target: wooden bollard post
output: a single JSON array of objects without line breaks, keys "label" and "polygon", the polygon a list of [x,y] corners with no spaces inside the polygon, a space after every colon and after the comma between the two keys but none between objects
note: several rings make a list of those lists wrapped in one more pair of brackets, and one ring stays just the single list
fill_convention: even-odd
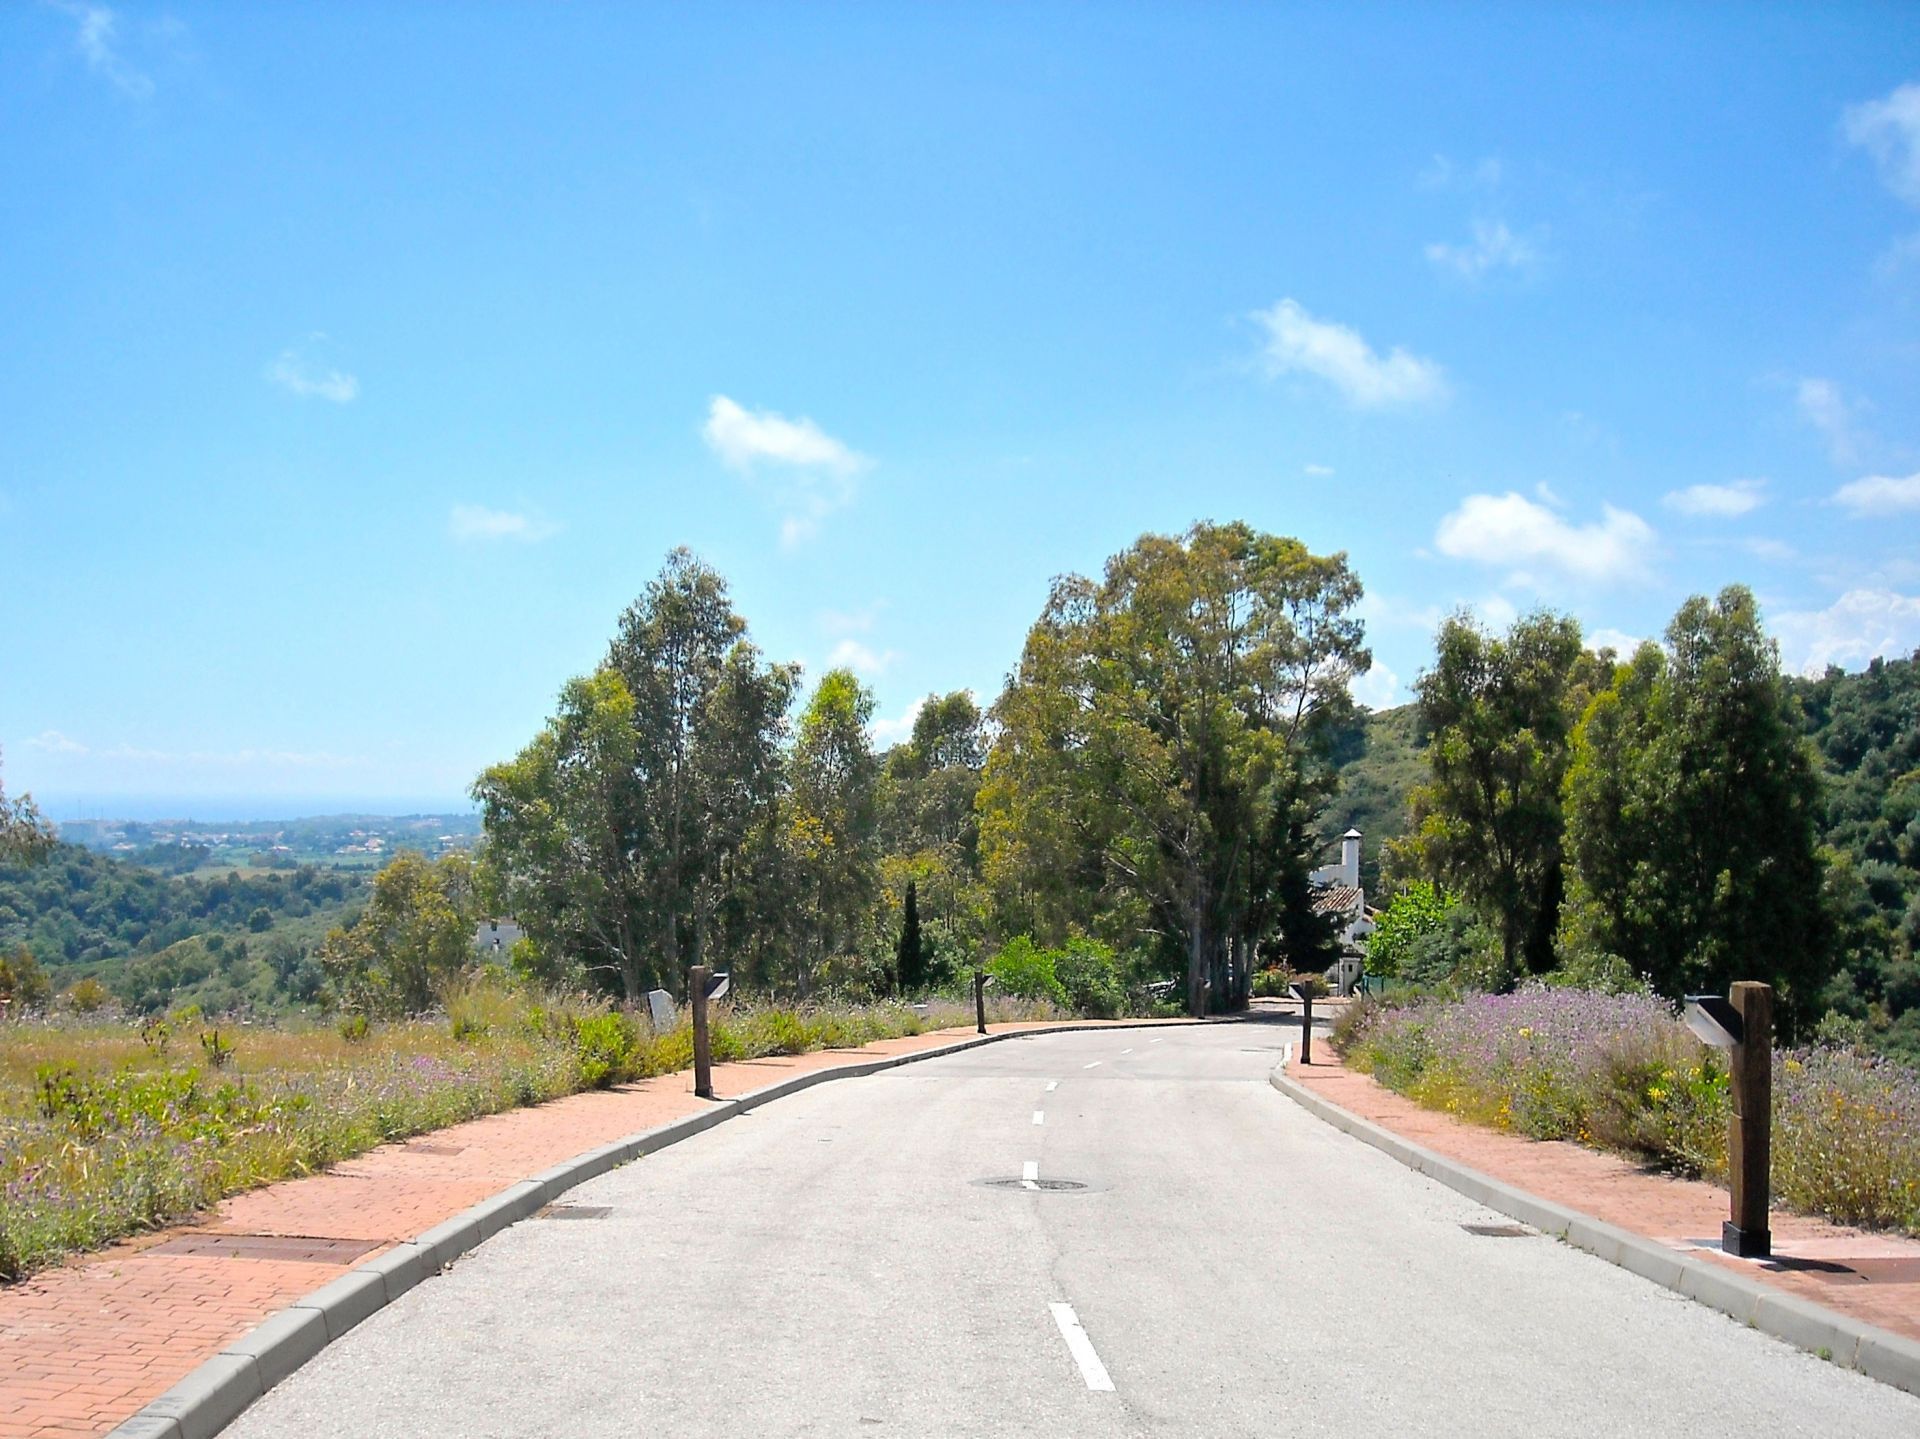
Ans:
[{"label": "wooden bollard post", "polygon": [[974,993],[976,1012],[977,1032],[984,1036],[987,1032],[984,998],[985,978],[984,970],[976,969],[974,976]]},{"label": "wooden bollard post", "polygon": [[1730,1050],[1730,1091],[1729,1148],[1731,1219],[1723,1225],[1723,1252],[1747,1258],[1768,1257],[1771,1251],[1770,1223],[1771,1089],[1772,1070],[1773,990],[1762,982],[1736,982],[1731,988],[1729,999],[1741,1022],[1740,1041]]},{"label": "wooden bollard post", "polygon": [[707,994],[711,973],[710,966],[696,965],[689,970],[689,994],[692,1016],[695,1083],[696,1096],[705,1099],[714,1099],[711,1069],[711,1054]]}]

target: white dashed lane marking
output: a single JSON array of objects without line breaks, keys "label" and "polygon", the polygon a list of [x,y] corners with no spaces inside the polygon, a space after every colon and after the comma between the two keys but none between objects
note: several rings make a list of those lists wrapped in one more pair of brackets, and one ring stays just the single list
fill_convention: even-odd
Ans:
[{"label": "white dashed lane marking", "polygon": [[1064,1303],[1050,1303],[1049,1308],[1070,1352],[1081,1372],[1089,1390],[1111,1392],[1115,1389],[1113,1382],[1071,1306]]}]

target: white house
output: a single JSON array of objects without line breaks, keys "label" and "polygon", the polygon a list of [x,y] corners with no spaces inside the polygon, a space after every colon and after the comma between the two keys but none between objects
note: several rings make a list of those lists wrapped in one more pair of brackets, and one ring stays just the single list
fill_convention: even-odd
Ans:
[{"label": "white house", "polygon": [[1342,836],[1340,862],[1311,871],[1310,880],[1315,889],[1314,911],[1334,919],[1343,948],[1351,951],[1358,948],[1358,942],[1375,930],[1374,913],[1367,905],[1360,879],[1360,853],[1363,835],[1356,829],[1350,829]]}]

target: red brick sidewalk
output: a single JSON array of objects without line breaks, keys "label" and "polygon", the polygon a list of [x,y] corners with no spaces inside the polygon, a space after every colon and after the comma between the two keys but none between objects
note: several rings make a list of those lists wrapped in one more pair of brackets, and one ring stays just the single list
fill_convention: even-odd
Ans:
[{"label": "red brick sidewalk", "polygon": [[1727,1258],[1715,1249],[1692,1249],[1704,1240],[1717,1244],[1721,1224],[1728,1216],[1728,1192],[1714,1185],[1657,1174],[1626,1160],[1562,1141],[1537,1141],[1472,1125],[1422,1107],[1376,1083],[1370,1076],[1345,1069],[1329,1046],[1315,1044],[1313,1065],[1288,1064],[1287,1076],[1357,1116],[1507,1184],[1669,1246],[1690,1251],[1840,1313],[1913,1339],[1920,1339],[1920,1243],[1776,1211],[1772,1221],[1776,1262],[1767,1265]]},{"label": "red brick sidewalk", "polygon": [[[362,1262],[512,1185],[587,1150],[691,1114],[703,1107],[684,1073],[487,1117],[379,1149],[316,1176],[274,1184],[228,1200],[196,1223],[130,1241],[0,1291],[0,1437],[102,1435],[269,1315]],[[715,1067],[715,1089],[722,1097],[742,1095],[790,1076],[877,1056],[921,1052],[966,1037],[970,1030],[952,1030],[875,1043],[864,1048],[739,1062]],[[256,1238],[248,1255],[196,1253],[212,1235],[293,1236],[352,1242],[301,1246]],[[999,1024],[996,1034],[1043,1027]]]}]

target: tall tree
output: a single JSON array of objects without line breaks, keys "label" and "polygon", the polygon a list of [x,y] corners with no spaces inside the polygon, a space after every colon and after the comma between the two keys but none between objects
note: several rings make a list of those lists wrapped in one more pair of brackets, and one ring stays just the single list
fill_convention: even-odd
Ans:
[{"label": "tall tree", "polygon": [[1684,604],[1666,631],[1667,651],[1645,644],[1591,703],[1577,733],[1567,791],[1572,884],[1564,929],[1569,947],[1619,959],[1668,995],[1723,987],[1735,979],[1765,978],[1781,988],[1788,1018],[1814,1018],[1817,993],[1831,966],[1831,925],[1822,894],[1825,872],[1819,848],[1821,798],[1816,763],[1779,672],[1776,644],[1764,634],[1752,593],[1733,585],[1711,602],[1697,595]]},{"label": "tall tree", "polygon": [[1342,556],[1315,556],[1299,543],[1235,525],[1199,524],[1181,538],[1149,535],[1110,561],[1100,584],[1074,575],[1057,581],[994,714],[1000,725],[980,799],[986,868],[1006,894],[1009,922],[1056,936],[1100,907],[1160,936],[1184,951],[1188,1005],[1195,1015],[1239,1001],[1255,949],[1278,923],[1280,870],[1306,867],[1302,850],[1275,844],[1326,791],[1325,757],[1333,720],[1349,708],[1348,681],[1370,664],[1352,608],[1362,591]]},{"label": "tall tree", "polygon": [[558,942],[581,946],[586,959],[614,969],[629,1000],[657,982],[676,992],[714,934],[753,837],[766,828],[780,790],[785,716],[798,680],[797,666],[763,664],[716,573],[683,549],[672,552],[660,575],[622,616],[602,671],[569,685],[548,730],[514,761],[487,771],[475,786],[504,897],[516,913],[525,904]]},{"label": "tall tree", "polygon": [[1541,612],[1520,618],[1503,637],[1486,633],[1467,614],[1448,617],[1439,632],[1435,665],[1415,684],[1422,722],[1432,737],[1427,749],[1429,779],[1410,796],[1415,830],[1392,849],[1395,864],[1424,875],[1470,900],[1500,931],[1506,973],[1548,970],[1554,961],[1553,938],[1564,886],[1562,785],[1570,758],[1570,736],[1597,673],[1598,660],[1585,658],[1578,623],[1567,617]]},{"label": "tall tree", "polygon": [[881,850],[882,901],[889,916],[904,902],[904,885],[916,884],[923,919],[931,925],[928,943],[938,947],[944,963],[952,963],[980,937],[978,921],[987,906],[980,881],[979,828],[976,804],[987,749],[982,713],[970,692],[958,691],[943,696],[929,695],[919,709],[911,735],[884,755],[876,795],[876,837]]},{"label": "tall tree", "polygon": [[795,985],[803,994],[811,988],[814,969],[821,961],[854,950],[862,922],[873,899],[876,879],[873,846],[877,765],[867,730],[874,708],[873,697],[848,669],[834,669],[823,676],[801,717],[791,759],[792,801],[787,833],[801,898],[796,917],[801,931],[795,955]]},{"label": "tall tree", "polygon": [[899,991],[904,994],[914,994],[922,991],[928,981],[915,882],[909,878],[906,887],[901,928],[895,951],[895,970]]}]

